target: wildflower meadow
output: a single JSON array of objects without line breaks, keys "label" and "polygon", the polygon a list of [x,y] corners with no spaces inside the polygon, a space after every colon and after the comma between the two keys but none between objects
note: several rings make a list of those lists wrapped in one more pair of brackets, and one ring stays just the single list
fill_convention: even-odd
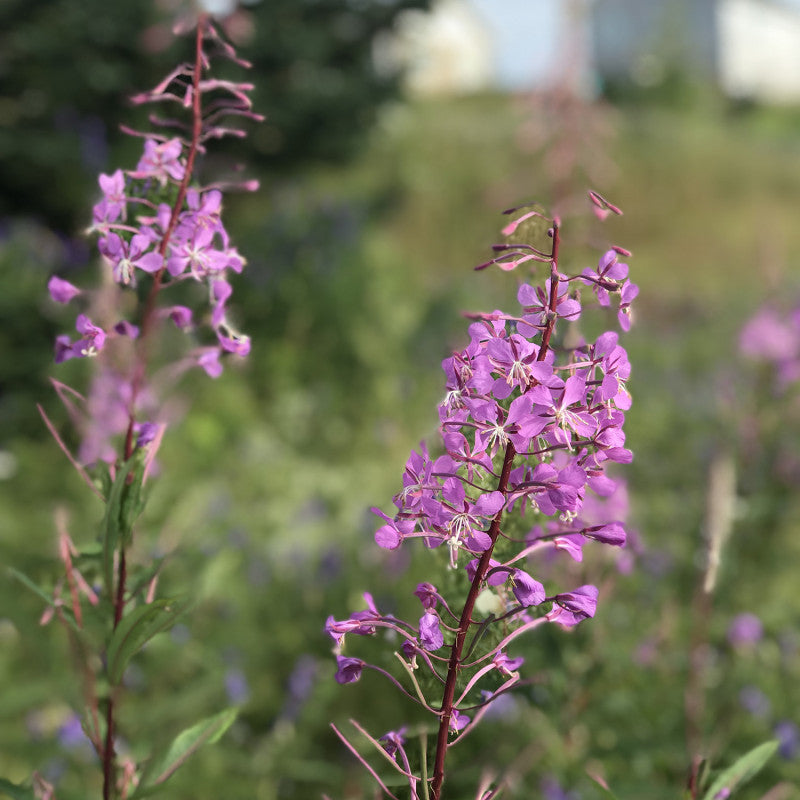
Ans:
[{"label": "wildflower meadow", "polygon": [[[678,71],[657,85],[586,94],[575,83],[582,39],[571,35],[550,88],[417,97],[403,92],[402,71],[381,72],[374,49],[425,2],[163,3],[135,0],[125,18],[98,7],[83,22],[91,37],[113,49],[79,88],[48,80],[47,59],[84,27],[60,34],[32,5],[0,11],[9,33],[0,34],[0,311],[2,315],[0,395],[0,797],[24,800],[259,798],[435,800],[788,799],[800,797],[800,613],[797,598],[800,489],[800,119],[794,108],[736,103],[705,78]],[[89,11],[64,0],[64,21]]]}]

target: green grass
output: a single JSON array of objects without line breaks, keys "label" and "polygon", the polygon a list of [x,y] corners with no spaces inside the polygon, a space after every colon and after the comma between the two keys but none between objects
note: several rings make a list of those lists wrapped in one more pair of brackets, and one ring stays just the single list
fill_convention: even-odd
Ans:
[{"label": "green grass", "polygon": [[[155,550],[169,552],[163,590],[193,588],[199,599],[185,644],[165,636],[145,652],[123,712],[131,743],[164,737],[224,706],[223,674],[234,666],[245,671],[251,696],[231,734],[173,781],[170,798],[359,797],[363,778],[326,726],[356,713],[377,733],[401,723],[405,708],[373,675],[356,687],[337,687],[322,626],[328,613],[341,616],[360,606],[360,591],[373,589],[387,602],[426,574],[416,558],[409,576],[375,550],[365,508],[389,505],[410,447],[435,432],[442,381],[438,362],[467,339],[461,310],[490,310],[513,302],[517,277],[470,268],[485,259],[502,223],[499,210],[525,199],[553,199],[540,156],[519,148],[519,131],[532,111],[524,101],[484,96],[397,107],[387,112],[368,149],[349,169],[328,169],[227,204],[227,222],[252,274],[238,282],[233,301],[254,344],[249,363],[218,380],[190,379],[192,408],[167,437],[137,550],[142,559]],[[603,585],[598,618],[570,636],[556,630],[530,640],[524,650],[542,680],[511,721],[489,724],[465,746],[452,797],[466,797],[482,762],[514,763],[521,776],[512,797],[535,797],[541,775],[553,774],[588,798],[598,796],[585,775],[586,766],[603,773],[619,798],[680,797],[687,767],[683,703],[710,459],[736,440],[736,331],[763,300],[798,297],[800,246],[796,199],[800,194],[800,140],[775,112],[740,117],[653,109],[607,113],[613,134],[601,147],[616,168],[598,189],[626,212],[599,229],[565,218],[565,269],[581,271],[608,238],[633,250],[632,277],[641,287],[635,326],[626,340],[634,370],[627,440],[637,456],[628,472],[634,524],[650,551],[631,575],[618,575],[608,563],[588,561],[587,572]],[[767,482],[746,504],[725,556],[711,619],[704,730],[714,764],[744,752],[770,736],[770,721],[754,719],[737,707],[739,689],[752,682],[771,698],[774,718],[791,717],[800,705],[796,627],[797,499],[777,498]],[[40,603],[3,578],[0,592],[0,774],[15,780],[62,762],[52,735],[68,702],[81,703],[62,631],[37,627]],[[89,542],[101,511],[30,413],[21,436],[10,430],[3,447],[16,458],[17,472],[0,484],[0,560],[42,577],[53,567],[53,508],[68,504],[73,538]],[[764,648],[737,658],[724,643],[725,628],[735,612],[761,613],[769,633]],[[296,708],[287,708],[287,681],[298,660],[309,655],[318,663],[310,697]],[[24,341],[48,276],[45,263],[16,302]],[[90,797],[92,767],[74,758],[58,797]],[[800,782],[799,763],[774,760],[746,797],[758,797],[780,779]],[[40,380],[21,384],[15,407],[38,400],[63,424],[56,397]],[[4,287],[21,258],[0,250]],[[8,328],[3,359],[13,358],[15,328]],[[43,344],[29,357],[44,366],[49,354]],[[644,643],[655,656],[643,666],[636,660]]]}]

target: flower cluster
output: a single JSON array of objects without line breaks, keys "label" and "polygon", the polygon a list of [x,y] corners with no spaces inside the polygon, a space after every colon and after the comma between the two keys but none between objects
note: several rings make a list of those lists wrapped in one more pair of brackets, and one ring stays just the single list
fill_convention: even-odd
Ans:
[{"label": "flower cluster", "polygon": [[[58,303],[69,303],[79,297],[84,306],[76,319],[77,336],[59,335],[55,347],[55,362],[101,355],[116,341],[115,352],[105,359],[93,386],[105,396],[114,395],[115,402],[103,405],[120,413],[103,415],[114,422],[104,426],[89,412],[92,424],[84,424],[83,460],[110,459],[109,437],[125,431],[137,413],[151,413],[146,376],[147,347],[143,343],[159,322],[170,321],[181,330],[202,337],[202,321],[212,334],[195,343],[179,363],[178,372],[197,365],[214,379],[222,373],[222,359],[229,354],[244,356],[250,351],[250,338],[237,332],[227,315],[227,304],[232,292],[230,274],[242,272],[245,261],[231,243],[221,219],[222,193],[217,186],[204,186],[194,183],[195,161],[208,139],[244,132],[219,126],[226,115],[257,119],[262,118],[251,111],[248,93],[253,85],[203,78],[213,53],[247,66],[219,36],[207,18],[202,24],[197,62],[179,67],[152,91],[133,98],[136,103],[177,103],[191,119],[163,121],[150,117],[163,127],[178,128],[182,134],[128,132],[143,137],[143,152],[135,168],[99,175],[102,198],[95,204],[90,231],[98,235],[97,247],[110,276],[120,291],[110,303],[105,292],[81,290],[56,275],[49,281],[50,296]],[[161,301],[167,289],[174,295],[185,281],[201,284],[209,311]],[[122,297],[124,292],[137,296],[134,304]],[[248,190],[257,188],[257,181],[239,185]],[[146,275],[148,289],[137,291]]]},{"label": "flower cluster", "polygon": [[[508,271],[525,262],[549,264],[549,274],[539,287],[524,281],[517,290],[518,310],[473,315],[469,345],[443,362],[447,391],[439,408],[441,453],[434,458],[423,444],[407,461],[393,516],[374,509],[383,522],[374,537],[379,546],[393,551],[409,539],[422,539],[426,548],[446,550],[448,567],[466,573],[467,599],[447,600],[432,583],[419,584],[414,593],[422,605],[420,619],[409,622],[381,613],[367,594],[367,607],[344,620],[329,618],[325,629],[334,640],[338,669],[335,679],[343,684],[357,680],[364,668],[386,671],[343,653],[346,634],[373,635],[381,628],[393,631],[402,643],[397,655],[408,678],[408,688],[390,676],[392,681],[439,719],[440,732],[429,796],[439,798],[449,734],[463,735],[477,723],[492,702],[520,682],[521,659],[508,651],[521,634],[550,621],[568,628],[595,614],[599,590],[593,585],[551,591],[531,572],[543,551],[563,551],[578,562],[587,542],[623,546],[626,536],[622,521],[598,517],[598,498],[611,498],[619,484],[607,471],[608,465],[631,462],[632,452],[625,447],[624,416],[632,401],[626,386],[631,367],[616,332],[608,331],[589,343],[576,334],[570,347],[556,341],[561,321],[573,323],[582,315],[579,287],[591,286],[601,307],[610,305],[612,295],[618,295],[619,326],[628,331],[631,320],[630,304],[639,289],[627,279],[626,249],[615,247],[602,254],[597,267],[569,277],[559,267],[560,222],[532,210],[504,229],[506,235],[515,234],[521,222],[536,216],[546,220],[552,245],[550,253],[530,244],[498,245],[501,255],[479,268],[495,264]],[[429,699],[421,690],[417,670],[429,671],[442,696]],[[493,673],[492,691],[478,691],[479,680]],[[503,631],[492,640],[485,628],[497,622]],[[391,739],[393,750],[402,748],[397,735]]]}]

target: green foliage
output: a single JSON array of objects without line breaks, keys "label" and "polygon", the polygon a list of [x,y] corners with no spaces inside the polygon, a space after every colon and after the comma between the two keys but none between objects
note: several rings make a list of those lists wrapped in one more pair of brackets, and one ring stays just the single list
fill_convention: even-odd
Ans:
[{"label": "green foliage", "polygon": [[139,606],[125,614],[111,635],[106,652],[108,667],[108,677],[113,687],[119,683],[131,659],[135,655],[156,635],[172,628],[177,620],[183,615],[189,606],[185,598],[159,598],[145,605]]},{"label": "green foliage", "polygon": [[131,800],[151,795],[163,784],[195,753],[205,745],[217,743],[234,722],[238,713],[238,709],[229,709],[193,725],[181,733],[162,755],[154,756],[147,764],[139,786],[131,796]]},{"label": "green foliage", "polygon": [[[100,0],[8,0],[0,6],[0,216],[29,213],[69,233],[89,219],[86,199],[96,194],[96,173],[138,159],[138,142],[121,135],[118,125],[147,128],[145,113],[130,108],[126,98],[155,85],[187,52],[188,42],[171,43],[170,22],[151,0],[128,0],[120,7]],[[225,155],[214,158],[248,163],[248,169],[271,176],[278,170],[293,171],[310,163],[351,158],[362,144],[380,105],[398,95],[397,77],[378,74],[371,55],[375,36],[390,29],[398,14],[405,9],[427,7],[430,0],[383,0],[379,3],[348,0],[265,0],[243,5],[229,25],[240,55],[255,64],[250,77],[256,84],[255,108],[269,117],[248,139],[218,150]]]},{"label": "green foliage", "polygon": [[116,476],[108,491],[106,502],[106,510],[103,521],[101,538],[103,546],[103,572],[107,597],[112,597],[114,593],[114,577],[113,572],[115,555],[119,548],[127,548],[131,540],[134,523],[144,509],[144,502],[141,496],[146,465],[144,450],[137,450],[134,455],[118,467]]},{"label": "green foliage", "polygon": [[723,770],[721,774],[715,779],[703,796],[703,800],[715,800],[723,790],[727,790],[725,797],[732,797],[740,787],[756,775],[777,752],[779,744],[776,740],[763,743],[739,758],[729,767]]},{"label": "green foliage", "polygon": [[[408,720],[408,705],[375,673],[353,686],[336,686],[329,642],[321,632],[326,616],[363,608],[362,590],[373,589],[380,608],[419,608],[409,589],[431,576],[428,551],[379,554],[364,509],[376,504],[388,509],[409,449],[437,425],[435,406],[443,391],[439,360],[467,340],[461,309],[492,310],[514,297],[516,277],[468,269],[485,259],[503,221],[496,209],[541,193],[539,161],[516,150],[512,136],[521,108],[500,97],[481,97],[398,108],[350,169],[328,168],[274,187],[251,207],[230,201],[239,229],[231,235],[251,262],[241,328],[253,336],[252,364],[215,382],[188,377],[183,388],[193,399],[192,413],[171,429],[159,453],[161,476],[152,486],[130,558],[134,565],[160,557],[159,589],[168,598],[196,587],[195,605],[167,635],[153,637],[122,674],[128,693],[120,724],[130,742],[154,742],[192,719],[210,718],[229,702],[224,684],[233,668],[245,673],[251,694],[225,736],[169,779],[169,798],[246,797],[261,800],[320,796],[371,797],[372,787],[328,727],[355,714],[374,737]],[[709,114],[688,115],[653,109],[620,120],[617,186],[596,187],[626,210],[611,234],[634,250],[632,269],[642,287],[638,317],[626,342],[633,366],[629,443],[637,458],[628,473],[635,523],[647,548],[630,574],[621,574],[589,549],[580,566],[561,559],[540,567],[556,586],[596,581],[601,589],[597,618],[570,633],[546,626],[518,645],[531,683],[499,719],[488,719],[452,753],[459,768],[448,781],[453,797],[470,797],[484,768],[509,765],[514,782],[504,797],[528,800],[549,776],[587,800],[605,796],[586,773],[602,774],[619,799],[675,800],[688,770],[683,695],[689,666],[687,652],[710,453],[731,438],[730,418],[719,412],[729,370],[738,368],[734,335],[765,289],[764,248],[769,241],[776,272],[800,262],[800,232],[792,199],[800,190],[800,148],[784,127],[753,118],[721,125]],[[83,707],[64,635],[37,625],[57,571],[50,514],[58,503],[71,507],[70,531],[79,549],[96,565],[98,508],[53,442],[31,434],[43,430],[35,415],[17,427],[0,414],[16,470],[0,484],[0,564],[14,564],[45,596],[22,590],[18,580],[0,580],[0,773],[19,785],[35,770],[59,776],[58,797],[85,799],[97,768],[59,743],[57,734],[68,710],[55,697]],[[718,764],[772,736],[772,723],[800,706],[796,623],[797,493],[787,495],[778,514],[757,473],[742,476],[749,494],[725,554],[709,623],[704,736]],[[44,385],[55,327],[38,313],[52,263],[39,253],[49,240],[31,235],[25,248],[3,242],[3,369],[8,372],[3,410],[40,400],[50,412],[57,400]],[[768,633],[759,648],[735,653],[724,638],[729,620],[742,610],[760,613]],[[779,781],[800,783],[800,762],[774,757],[740,794],[761,797]],[[739,692],[757,685],[771,703],[771,714],[759,718],[740,708]],[[131,577],[142,592],[153,572]],[[16,367],[13,355],[22,351],[31,371]]]},{"label": "green foliage", "polygon": [[34,794],[31,788],[11,783],[10,781],[0,778],[0,796],[6,796],[14,800],[34,800]]}]

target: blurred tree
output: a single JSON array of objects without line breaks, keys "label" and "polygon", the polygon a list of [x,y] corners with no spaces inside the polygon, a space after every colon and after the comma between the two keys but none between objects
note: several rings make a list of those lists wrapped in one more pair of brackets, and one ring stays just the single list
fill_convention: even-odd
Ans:
[{"label": "blurred tree", "polygon": [[[4,0],[0,5],[0,215],[32,214],[63,231],[70,231],[87,219],[87,196],[94,190],[97,172],[121,160],[108,154],[126,145],[118,123],[136,124],[136,115],[125,100],[132,93],[152,86],[174,64],[180,43],[172,41],[164,7],[176,4],[155,0],[128,0],[120,5],[102,0]],[[399,13],[409,8],[426,8],[431,0],[244,0],[224,22],[241,55],[254,63],[255,104],[269,119],[248,141],[235,143],[236,160],[247,162],[249,171],[296,170],[307,162],[345,159],[357,150],[381,103],[397,95],[399,76],[379,74],[371,57],[376,35],[390,29]]]}]

